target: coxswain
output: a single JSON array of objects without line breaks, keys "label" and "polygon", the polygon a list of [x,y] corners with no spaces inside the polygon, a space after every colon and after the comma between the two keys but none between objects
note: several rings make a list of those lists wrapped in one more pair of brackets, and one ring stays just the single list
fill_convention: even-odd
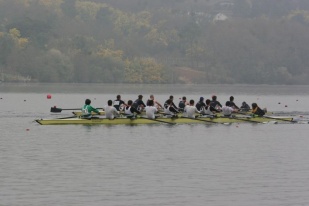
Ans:
[{"label": "coxswain", "polygon": [[262,110],[257,104],[258,103],[252,103],[252,113],[256,115],[261,116],[265,115],[265,110],[267,109]]}]

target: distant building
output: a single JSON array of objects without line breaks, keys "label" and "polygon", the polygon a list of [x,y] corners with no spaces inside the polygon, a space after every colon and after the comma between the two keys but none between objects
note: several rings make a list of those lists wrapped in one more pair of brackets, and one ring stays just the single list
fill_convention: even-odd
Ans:
[{"label": "distant building", "polygon": [[219,21],[224,21],[228,19],[228,18],[225,14],[221,13],[218,13],[218,15],[217,13],[213,19],[214,22]]}]

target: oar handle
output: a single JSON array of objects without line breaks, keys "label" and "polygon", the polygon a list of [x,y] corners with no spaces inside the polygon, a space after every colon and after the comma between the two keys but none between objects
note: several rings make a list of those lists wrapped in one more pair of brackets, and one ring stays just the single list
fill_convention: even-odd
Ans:
[{"label": "oar handle", "polygon": [[[57,113],[59,113],[63,110],[81,110],[81,108],[76,108],[68,109],[64,109],[55,107],[51,107],[51,108],[50,112]],[[104,109],[102,108],[95,108],[98,109]]]}]

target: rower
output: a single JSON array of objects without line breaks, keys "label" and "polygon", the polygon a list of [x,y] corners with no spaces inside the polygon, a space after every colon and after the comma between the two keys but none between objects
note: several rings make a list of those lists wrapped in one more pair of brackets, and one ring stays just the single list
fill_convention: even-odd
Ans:
[{"label": "rower", "polygon": [[156,107],[154,106],[154,102],[153,100],[149,100],[149,105],[145,107],[146,114],[147,118],[151,119],[155,119],[156,118],[155,113],[159,112],[158,111]]},{"label": "rower", "polygon": [[130,117],[134,117],[136,113],[137,114],[141,114],[141,112],[136,109],[136,108],[132,106],[133,102],[132,100],[129,100],[126,107],[125,106],[124,112],[126,116],[130,118]]},{"label": "rower", "polygon": [[205,101],[206,105],[205,107],[201,112],[201,114],[208,115],[214,115],[215,112],[218,112],[216,113],[221,112],[210,105],[211,101],[212,100],[208,99]]},{"label": "rower", "polygon": [[154,99],[154,95],[152,94],[151,94],[149,99],[147,101],[146,106],[150,106],[150,101],[152,100],[154,104],[154,105],[158,110],[159,108],[163,109],[162,105],[157,101]]},{"label": "rower", "polygon": [[242,101],[242,106],[240,107],[241,111],[242,111],[246,112],[250,110],[250,106],[244,101],[243,103]]},{"label": "rower", "polygon": [[231,113],[238,112],[238,110],[231,107],[231,105],[230,101],[227,101],[225,105],[225,106],[222,107],[222,112],[225,117],[229,117],[233,114]]},{"label": "rower", "polygon": [[169,99],[165,102],[164,107],[164,111],[165,115],[169,116],[167,117],[172,117],[176,115],[176,114],[180,112],[173,106],[173,103],[171,99]]},{"label": "rower", "polygon": [[134,107],[140,111],[142,111],[146,106],[142,99],[144,97],[142,95],[138,95],[138,99],[135,100],[133,104],[133,108]]},{"label": "rower", "polygon": [[112,100],[108,100],[108,105],[107,105],[104,107],[105,115],[107,119],[115,119],[115,117],[119,116],[119,111],[117,111],[117,109],[113,106],[112,102],[113,104]]},{"label": "rower", "polygon": [[199,110],[197,111],[202,111],[206,106],[206,104],[204,102],[204,98],[202,97],[200,97],[200,100],[196,103],[195,107]]},{"label": "rower", "polygon": [[252,113],[256,115],[260,116],[260,117],[265,115],[266,109],[262,110],[257,104],[258,103],[252,103]]},{"label": "rower", "polygon": [[180,101],[178,105],[179,111],[182,111],[183,112],[186,105],[189,105],[187,101],[186,100],[186,96],[183,96],[181,101]]},{"label": "rower", "polygon": [[195,119],[195,113],[200,113],[200,112],[196,107],[195,105],[194,107],[194,101],[192,98],[189,103],[189,105],[187,105],[184,109],[184,116],[190,118]]},{"label": "rower", "polygon": [[114,107],[118,110],[116,111],[120,111],[123,106],[127,106],[125,103],[125,101],[121,100],[121,95],[117,95],[116,97],[116,101],[115,99],[113,103]]},{"label": "rower", "polygon": [[232,96],[230,96],[230,106],[235,109],[238,109],[239,111],[239,107],[234,103],[234,97]]},{"label": "rower", "polygon": [[100,112],[95,108],[94,108],[89,104],[91,104],[91,100],[90,99],[86,99],[85,101],[85,105],[82,108],[82,117],[85,118],[91,118],[92,116],[92,114],[90,113],[94,112],[98,114],[100,114]]},{"label": "rower", "polygon": [[210,104],[211,104],[211,106],[220,111],[221,111],[222,106],[220,102],[218,100],[217,102],[217,97],[218,96],[214,95],[212,96],[212,100]]},{"label": "rower", "polygon": [[164,106],[165,109],[167,106],[170,106],[170,103],[172,107],[175,107],[173,108],[179,112],[177,106],[174,104],[173,99],[174,99],[173,95],[170,95],[169,99],[165,101]]}]

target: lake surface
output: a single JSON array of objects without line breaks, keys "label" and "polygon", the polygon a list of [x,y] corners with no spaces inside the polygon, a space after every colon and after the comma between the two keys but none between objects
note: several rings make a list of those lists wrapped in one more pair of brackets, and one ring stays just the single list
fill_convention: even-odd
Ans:
[{"label": "lake surface", "polygon": [[[202,96],[209,99],[214,93],[223,104],[230,95],[234,95],[236,104],[257,102],[260,106],[281,115],[295,115],[296,118],[309,119],[309,86],[229,85],[140,85],[70,84],[2,84],[0,86],[0,206],[48,205],[127,206],[147,205],[160,206],[253,206],[257,205],[270,206],[286,205],[301,206],[309,205],[309,124],[253,124],[249,123],[225,125],[186,124],[182,125],[146,125],[128,126],[124,125],[110,126],[101,125],[91,126],[74,125],[54,126],[43,126],[36,123],[34,119],[71,116],[70,111],[63,111],[59,114],[53,114],[49,112],[52,106],[63,108],[80,108],[86,98],[90,98],[94,107],[103,107],[109,98],[114,100],[117,94],[121,94],[124,100],[135,100],[139,94],[144,95],[144,101],[153,93],[157,101],[164,102],[172,93],[177,104],[180,97],[185,96],[196,101]],[[52,98],[47,100],[47,94],[51,94]]]}]

